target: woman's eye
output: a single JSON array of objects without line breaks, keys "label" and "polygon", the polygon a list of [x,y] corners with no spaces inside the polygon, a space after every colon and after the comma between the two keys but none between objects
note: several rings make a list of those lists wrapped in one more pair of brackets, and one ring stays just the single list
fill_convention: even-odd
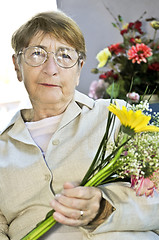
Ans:
[{"label": "woman's eye", "polygon": [[40,52],[34,52],[33,51],[32,56],[41,56],[43,54]]},{"label": "woman's eye", "polygon": [[71,59],[70,55],[63,53],[62,56],[62,58]]},{"label": "woman's eye", "polygon": [[45,58],[45,53],[41,51],[35,51],[31,53],[30,57],[35,58]]}]

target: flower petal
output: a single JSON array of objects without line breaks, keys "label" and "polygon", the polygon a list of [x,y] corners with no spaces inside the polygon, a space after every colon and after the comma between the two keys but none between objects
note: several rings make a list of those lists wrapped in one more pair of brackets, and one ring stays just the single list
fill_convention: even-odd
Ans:
[{"label": "flower petal", "polygon": [[102,50],[97,54],[96,58],[99,62],[98,66],[96,67],[99,68],[100,68],[104,66],[107,62],[109,58],[110,56],[111,58],[111,53],[108,48],[106,48]]},{"label": "flower petal", "polygon": [[159,127],[154,126],[152,125],[148,125],[149,122],[151,118],[152,117],[144,115],[142,111],[140,110],[138,110],[135,112],[131,110],[127,110],[127,109],[124,105],[121,109],[114,104],[110,104],[109,108],[108,106],[109,111],[115,114],[119,119],[121,123],[125,128],[125,130],[128,126],[128,133],[129,135],[131,131],[129,131],[130,129],[134,131],[134,133],[141,132],[149,131],[152,132],[159,132]]}]

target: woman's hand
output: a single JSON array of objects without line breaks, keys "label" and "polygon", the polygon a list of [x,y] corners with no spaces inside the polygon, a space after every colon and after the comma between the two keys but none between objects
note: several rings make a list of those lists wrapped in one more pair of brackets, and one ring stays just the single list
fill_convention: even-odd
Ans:
[{"label": "woman's hand", "polygon": [[[75,184],[71,183],[65,183],[63,187],[64,187],[63,191],[59,194],[56,195],[54,200],[51,203],[51,205],[55,211],[53,215],[54,219],[59,223],[71,226],[84,226],[86,225],[94,219],[98,213],[100,208],[100,203],[102,198],[102,194],[100,189],[93,187],[86,187],[76,186]],[[82,214],[83,212],[83,216],[81,216]]]}]

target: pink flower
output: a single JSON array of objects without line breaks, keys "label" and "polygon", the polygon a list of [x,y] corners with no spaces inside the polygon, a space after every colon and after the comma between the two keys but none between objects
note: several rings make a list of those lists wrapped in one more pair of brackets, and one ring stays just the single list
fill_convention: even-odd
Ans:
[{"label": "pink flower", "polygon": [[95,80],[91,83],[89,90],[88,96],[92,98],[97,99],[95,95],[95,90],[97,86],[98,82],[99,81]]},{"label": "pink flower", "polygon": [[126,95],[128,99],[129,98],[132,102],[138,103],[140,98],[139,94],[134,92],[130,93],[129,93]]},{"label": "pink flower", "polygon": [[97,82],[96,80],[91,83],[89,91],[88,96],[94,99],[104,98],[103,97],[106,90],[106,87],[108,87],[108,83],[105,83],[103,79],[99,79]]},{"label": "pink flower", "polygon": [[128,59],[133,61],[131,62],[133,63],[137,62],[139,65],[141,62],[145,62],[145,63],[147,62],[146,58],[150,57],[152,54],[152,49],[150,48],[146,45],[142,43],[140,44],[137,43],[136,46],[132,46],[131,49],[130,48],[127,54],[128,54]]},{"label": "pink flower", "polygon": [[156,192],[157,190],[159,193],[159,169],[157,169],[153,174],[150,179],[150,180],[154,182],[156,188]]},{"label": "pink flower", "polygon": [[153,196],[155,187],[155,184],[148,178],[140,177],[142,178],[137,179],[136,176],[131,176],[131,187],[136,191],[136,195],[140,196],[144,195],[148,197],[149,196]]}]

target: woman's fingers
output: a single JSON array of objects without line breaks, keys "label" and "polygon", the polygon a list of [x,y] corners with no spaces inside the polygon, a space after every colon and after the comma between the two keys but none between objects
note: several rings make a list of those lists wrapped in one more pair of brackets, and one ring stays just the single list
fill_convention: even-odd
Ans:
[{"label": "woman's fingers", "polygon": [[75,185],[71,183],[66,183],[65,185],[64,183],[64,188],[61,194],[56,194],[55,199],[51,202],[51,206],[55,209],[54,216],[55,220],[63,224],[74,226],[81,226],[86,225],[91,221],[94,219],[98,212],[100,207],[100,203],[102,196],[101,192],[102,191],[97,188],[91,187],[75,187]]},{"label": "woman's fingers", "polygon": [[68,207],[55,200],[54,199],[51,203],[51,205],[55,211],[68,218],[73,218],[71,219],[78,220],[80,217],[80,210],[78,209],[73,208],[69,207]]},{"label": "woman's fingers", "polygon": [[64,189],[62,190],[62,194],[68,197],[73,197],[83,199],[90,199],[95,197],[100,198],[101,196],[101,192],[98,188],[92,187],[84,187],[79,186],[69,189]]},{"label": "woman's fingers", "polygon": [[66,206],[66,207],[75,209],[80,210],[80,209],[87,210],[86,202],[85,199],[83,199],[72,197],[68,197],[62,194],[58,194],[56,195],[55,196],[55,200],[57,201],[64,206]]},{"label": "woman's fingers", "polygon": [[79,219],[76,219],[76,220],[72,218],[69,218],[63,215],[58,212],[54,212],[53,216],[56,221],[62,224],[63,224],[76,227],[79,226],[84,226],[88,224],[89,223],[87,219],[88,218],[83,218],[82,216],[82,219],[79,212]]}]

